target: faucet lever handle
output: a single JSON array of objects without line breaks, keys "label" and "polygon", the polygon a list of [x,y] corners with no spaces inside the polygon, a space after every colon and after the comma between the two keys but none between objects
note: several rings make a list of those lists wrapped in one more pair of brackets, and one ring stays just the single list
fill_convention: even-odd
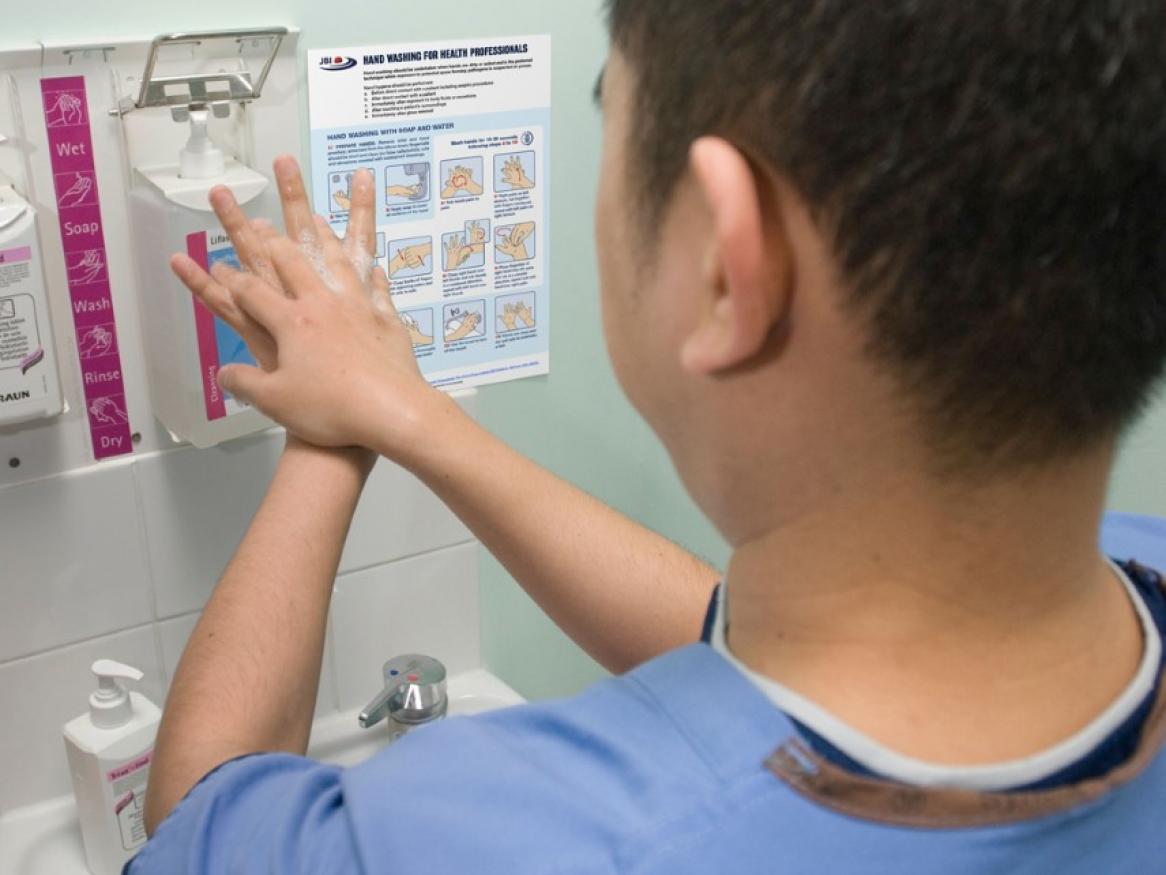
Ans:
[{"label": "faucet lever handle", "polygon": [[386,687],[363,709],[358,718],[361,728],[368,729],[374,726],[387,717],[389,712],[389,702],[396,693],[398,689]]},{"label": "faucet lever handle", "polygon": [[367,730],[387,717],[403,725],[420,725],[443,717],[447,711],[446,672],[444,665],[435,658],[410,653],[387,661],[383,666],[384,688],[366,707],[359,716],[359,725]]}]

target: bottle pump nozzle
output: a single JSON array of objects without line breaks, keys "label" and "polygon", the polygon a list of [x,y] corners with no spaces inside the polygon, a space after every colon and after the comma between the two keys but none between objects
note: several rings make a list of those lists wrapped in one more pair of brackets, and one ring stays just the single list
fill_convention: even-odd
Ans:
[{"label": "bottle pump nozzle", "polygon": [[225,172],[225,159],[222,151],[211,141],[208,131],[209,111],[205,109],[191,109],[189,113],[190,127],[190,137],[180,154],[179,177],[186,179],[206,179],[222,176]]},{"label": "bottle pump nozzle", "polygon": [[111,660],[98,660],[92,664],[92,670],[99,680],[99,687],[89,698],[91,720],[98,728],[111,729],[128,723],[133,717],[133,707],[127,690],[120,680],[139,681],[145,676],[140,670]]}]

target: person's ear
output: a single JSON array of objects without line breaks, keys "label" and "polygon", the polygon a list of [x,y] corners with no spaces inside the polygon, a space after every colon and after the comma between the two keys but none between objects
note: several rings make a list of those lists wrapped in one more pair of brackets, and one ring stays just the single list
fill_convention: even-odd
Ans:
[{"label": "person's ear", "polygon": [[789,249],[767,229],[760,179],[747,158],[734,145],[720,138],[704,137],[692,144],[688,167],[709,212],[711,229],[700,288],[705,298],[700,307],[700,319],[683,345],[682,366],[691,373],[710,376],[742,365],[761,352],[774,327],[784,318],[789,304]]}]

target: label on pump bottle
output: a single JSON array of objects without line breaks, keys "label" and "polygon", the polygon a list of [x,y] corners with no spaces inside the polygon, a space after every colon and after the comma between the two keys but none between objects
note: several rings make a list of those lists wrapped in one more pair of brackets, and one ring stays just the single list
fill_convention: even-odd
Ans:
[{"label": "label on pump bottle", "polygon": [[[207,421],[216,421],[248,409],[248,405],[222,391],[217,380],[219,369],[228,364],[256,364],[242,337],[196,298],[194,302],[196,331]],[[187,254],[206,271],[219,262],[237,269],[241,268],[236,253],[227,236],[220,231],[203,231],[187,236]]]},{"label": "label on pump bottle", "polygon": [[147,837],[144,818],[146,789],[152,755],[151,751],[116,766],[106,772],[106,779],[110,785],[115,813],[119,824],[123,849],[128,851],[137,849],[146,843]]}]

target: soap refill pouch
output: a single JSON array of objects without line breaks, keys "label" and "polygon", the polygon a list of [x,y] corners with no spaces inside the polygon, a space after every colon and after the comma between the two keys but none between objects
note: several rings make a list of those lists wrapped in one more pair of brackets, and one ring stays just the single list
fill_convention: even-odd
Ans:
[{"label": "soap refill pouch", "polygon": [[140,313],[151,403],[155,414],[176,440],[204,448],[268,428],[274,423],[242,402],[222,392],[217,382],[218,371],[229,363],[255,364],[240,335],[197,301],[169,269],[169,257],[173,252],[184,252],[206,269],[220,262],[240,267],[234,250],[207,201],[212,187],[226,185],[251,216],[275,217],[280,214],[276,193],[266,177],[223,153],[208,137],[208,111],[190,110],[191,134],[177,165],[138,167],[130,200],[140,284]]},{"label": "soap refill pouch", "polygon": [[59,415],[65,407],[60,386],[34,209],[10,181],[0,173],[0,427],[20,424]]},{"label": "soap refill pouch", "polygon": [[87,865],[93,875],[119,875],[124,865],[147,841],[144,816],[146,789],[154,744],[161,717],[160,709],[139,693],[127,691],[121,681],[139,681],[143,676],[139,670],[109,660],[100,660],[91,665],[99,686],[89,698],[89,711],[64,725],[64,738],[81,827]]}]

